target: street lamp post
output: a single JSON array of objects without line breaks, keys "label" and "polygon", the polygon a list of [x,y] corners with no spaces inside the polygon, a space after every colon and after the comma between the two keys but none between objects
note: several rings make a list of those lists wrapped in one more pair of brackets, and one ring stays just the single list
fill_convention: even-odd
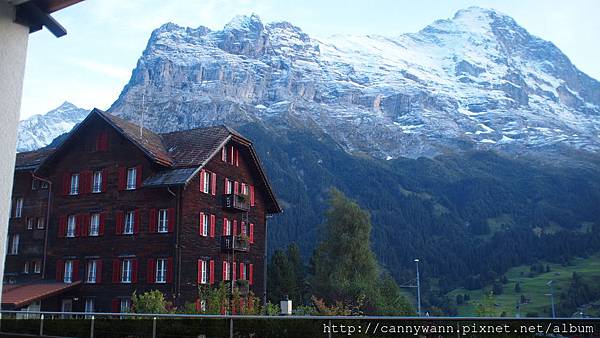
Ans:
[{"label": "street lamp post", "polygon": [[417,313],[420,318],[421,315],[421,304],[420,285],[419,266],[419,259],[414,259],[414,260],[416,264],[416,274],[417,294]]}]

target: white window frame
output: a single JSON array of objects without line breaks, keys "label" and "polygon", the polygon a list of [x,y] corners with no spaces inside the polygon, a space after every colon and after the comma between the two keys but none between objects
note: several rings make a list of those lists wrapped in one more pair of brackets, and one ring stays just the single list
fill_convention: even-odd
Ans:
[{"label": "white window frame", "polygon": [[134,233],[135,213],[135,212],[131,210],[126,212],[125,218],[125,222],[123,230],[123,234],[129,235]]},{"label": "white window frame", "polygon": [[241,194],[244,195],[249,196],[249,185],[245,183],[241,183]]},{"label": "white window frame", "polygon": [[45,217],[38,217],[37,220],[37,229],[44,229],[45,227]]},{"label": "white window frame", "polygon": [[79,173],[76,173],[71,175],[70,184],[70,190],[69,194],[72,195],[78,195],[79,193]]},{"label": "white window frame", "polygon": [[92,313],[94,312],[95,304],[94,298],[86,298],[85,301],[85,305],[84,312],[87,313]]},{"label": "white window frame", "polygon": [[207,304],[205,299],[201,299],[200,302],[200,310],[204,312],[206,311],[206,304]]},{"label": "white window frame", "polygon": [[159,209],[158,214],[158,221],[157,232],[160,233],[167,233],[168,231],[168,210],[166,209]]},{"label": "white window frame", "polygon": [[230,263],[227,261],[225,261],[225,280],[227,281],[231,280],[231,272]]},{"label": "white window frame", "polygon": [[37,190],[39,186],[39,181],[37,179],[33,178],[32,181],[32,187],[31,185],[32,190]]},{"label": "white window frame", "polygon": [[27,218],[27,228],[28,230],[32,230],[33,228],[33,224],[34,218],[30,217],[31,218]]},{"label": "white window frame", "polygon": [[211,193],[210,189],[211,185],[211,173],[207,171],[204,171],[203,174],[204,175],[203,180],[203,184],[204,184],[203,188],[203,192],[209,194]]},{"label": "white window frame", "polygon": [[224,235],[228,236],[232,235],[232,225],[233,227],[232,221],[231,219],[227,219],[226,222],[226,234]]},{"label": "white window frame", "polygon": [[102,192],[102,171],[94,171],[93,176],[92,189],[92,193],[98,193]]},{"label": "white window frame", "polygon": [[76,229],[76,224],[77,220],[76,219],[76,215],[69,215],[67,221],[66,237],[71,238],[75,237]]},{"label": "white window frame", "polygon": [[41,262],[37,260],[36,260],[34,261],[33,262],[33,273],[37,274],[41,273]]},{"label": "white window frame", "polygon": [[133,264],[132,259],[123,259],[121,265],[121,283],[132,283],[132,266]]},{"label": "white window frame", "polygon": [[43,189],[48,189],[49,185],[48,186],[48,182],[44,181],[41,181],[40,188]]},{"label": "white window frame", "polygon": [[119,308],[121,313],[128,313],[130,310],[131,304],[131,300],[128,298],[121,298],[120,304],[120,308]]},{"label": "white window frame", "polygon": [[64,264],[64,275],[63,282],[66,283],[72,283],[73,277],[73,261],[71,260],[66,260]]},{"label": "white window frame", "polygon": [[29,274],[30,263],[29,262],[25,262],[24,264],[23,273],[28,274]]},{"label": "white window frame", "polygon": [[160,258],[156,260],[155,279],[155,283],[166,283],[167,275],[167,268],[168,260],[164,258]]},{"label": "white window frame", "polygon": [[228,179],[226,179],[226,194],[232,194],[234,193],[233,188],[234,190],[234,185],[232,180]]},{"label": "white window frame", "polygon": [[9,254],[13,255],[17,255],[19,250],[19,246],[20,236],[19,234],[13,234],[11,238],[11,243],[10,250]]},{"label": "white window frame", "polygon": [[100,214],[98,213],[92,213],[90,216],[89,232],[88,233],[89,236],[98,236],[99,234],[100,218]]},{"label": "white window frame", "polygon": [[248,236],[248,223],[246,222],[241,222],[240,231],[241,234],[245,236]]},{"label": "white window frame", "polygon": [[89,260],[87,264],[86,273],[86,283],[93,284],[97,283],[97,264],[98,266],[97,260]]},{"label": "white window frame", "polygon": [[201,260],[201,284],[207,284],[208,280],[208,265],[206,260]]},{"label": "white window frame", "polygon": [[136,181],[137,171],[136,167],[132,167],[127,169],[126,178],[126,190],[135,190],[136,188]]},{"label": "white window frame", "polygon": [[22,217],[22,213],[24,201],[24,198],[21,197],[16,199],[15,212],[15,218],[20,218]]},{"label": "white window frame", "polygon": [[243,265],[243,269],[241,269],[240,273],[240,277],[239,279],[243,280],[247,280],[247,271],[246,273],[247,269],[247,265],[245,262]]},{"label": "white window frame", "polygon": [[204,236],[208,236],[208,226],[210,221],[209,216],[209,214],[205,213],[204,212],[201,221],[201,235]]}]

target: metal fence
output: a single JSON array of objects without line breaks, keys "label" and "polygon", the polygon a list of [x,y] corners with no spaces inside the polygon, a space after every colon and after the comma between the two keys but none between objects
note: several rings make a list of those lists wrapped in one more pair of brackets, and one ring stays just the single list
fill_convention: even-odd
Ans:
[{"label": "metal fence", "polygon": [[[125,337],[129,338],[146,337],[176,337],[251,337],[255,338],[270,337],[398,337],[405,336],[482,337],[521,337],[548,336],[556,333],[557,328],[570,335],[576,334],[583,337],[600,337],[600,319],[580,318],[489,318],[451,317],[399,317],[377,316],[305,316],[213,315],[157,314],[116,313],[47,312],[1,311],[2,316],[0,323],[0,337],[88,337],[92,338],[109,337]],[[510,328],[510,331],[495,330],[501,327]]]}]

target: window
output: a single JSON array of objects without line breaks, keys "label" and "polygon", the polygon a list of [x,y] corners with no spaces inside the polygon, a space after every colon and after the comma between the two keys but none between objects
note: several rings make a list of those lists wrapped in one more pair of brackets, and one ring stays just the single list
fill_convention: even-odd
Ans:
[{"label": "window", "polygon": [[240,263],[240,279],[242,280],[246,280],[247,278],[246,279],[247,274],[246,273],[246,264],[242,263]]},{"label": "window", "polygon": [[211,174],[210,172],[202,171],[203,178],[202,179],[203,184],[202,188],[202,192],[206,193],[210,193],[211,179]]},{"label": "window", "polygon": [[129,211],[126,213],[125,226],[123,232],[123,234],[133,234],[135,218],[135,212],[133,211]]},{"label": "window", "polygon": [[156,271],[155,282],[158,283],[166,283],[167,269],[167,259],[161,258],[163,259],[157,259],[156,262]]},{"label": "window", "polygon": [[87,298],[85,301],[85,312],[88,313],[93,313],[94,311],[94,299],[92,298]]},{"label": "window", "polygon": [[201,221],[200,228],[200,232],[201,236],[207,236],[208,234],[209,215],[205,213],[201,213],[200,223]]},{"label": "window", "polygon": [[30,229],[34,229],[33,228],[34,219],[32,218],[27,218],[27,229],[32,230]]},{"label": "window", "polygon": [[71,177],[70,191],[70,195],[75,195],[79,194],[79,174],[72,174]]},{"label": "window", "polygon": [[206,311],[206,301],[207,300],[203,299],[201,300],[200,301],[200,310],[204,312]]},{"label": "window", "polygon": [[231,235],[232,229],[232,221],[226,218],[224,220],[224,233],[223,235],[227,236]]},{"label": "window", "polygon": [[32,180],[32,184],[31,189],[33,190],[37,190],[39,185],[39,181],[37,179],[33,178]]},{"label": "window", "polygon": [[249,235],[248,234],[247,231],[247,227],[246,223],[242,221],[241,224],[241,234],[245,236]]},{"label": "window", "polygon": [[16,200],[15,213],[14,217],[16,218],[20,218],[22,216],[22,212],[24,201],[24,199],[22,198],[17,198]]},{"label": "window", "polygon": [[13,234],[11,240],[11,245],[10,249],[9,254],[16,255],[18,254],[19,244],[19,234]]},{"label": "window", "polygon": [[48,182],[43,181],[42,180],[40,185],[41,189],[48,189],[49,185],[48,186]]},{"label": "window", "polygon": [[168,232],[168,210],[166,209],[160,209],[159,211],[158,228],[158,232],[160,233],[164,233]]},{"label": "window", "polygon": [[29,262],[25,262],[24,264],[23,273],[28,274],[29,272]]},{"label": "window", "polygon": [[92,191],[93,193],[97,193],[102,192],[102,171],[95,171],[93,174],[93,178]]},{"label": "window", "polygon": [[130,304],[131,306],[130,299],[128,298],[122,298],[120,302],[120,312],[123,313],[128,313],[130,310]]},{"label": "window", "polygon": [[230,280],[230,266],[229,262],[225,261],[223,261],[223,280]]},{"label": "window", "polygon": [[37,274],[40,273],[41,273],[41,265],[40,261],[36,260],[32,262],[33,268],[33,272]]},{"label": "window", "polygon": [[232,194],[233,192],[233,182],[231,180],[227,179],[225,179],[225,193],[228,194]]},{"label": "window", "polygon": [[76,223],[76,216],[74,215],[69,215],[68,218],[67,226],[67,230],[66,237],[75,237]]},{"label": "window", "polygon": [[97,261],[95,260],[89,260],[87,266],[87,272],[86,277],[87,275],[86,282],[89,283],[96,283],[97,267]]},{"label": "window", "polygon": [[44,229],[45,227],[45,219],[44,217],[40,217],[38,218],[37,219],[37,229]]},{"label": "window", "polygon": [[241,183],[241,194],[244,195],[248,196],[249,194],[249,186],[245,183]]},{"label": "window", "polygon": [[136,187],[136,176],[137,174],[135,166],[134,168],[128,168],[127,170],[127,174],[126,189],[129,190],[134,190]]},{"label": "window", "polygon": [[207,269],[207,261],[203,260],[201,260],[199,261],[200,275],[200,281],[198,281],[202,284],[206,284],[207,282],[207,274],[208,276]]},{"label": "window", "polygon": [[132,260],[130,259],[124,259],[122,262],[121,278],[121,282],[124,283],[131,283],[132,279]]},{"label": "window", "polygon": [[100,214],[98,213],[92,213],[90,219],[89,232],[89,236],[98,236],[99,234]]},{"label": "window", "polygon": [[63,281],[66,283],[70,283],[72,282],[73,272],[73,261],[71,260],[66,260],[64,264],[64,276]]}]

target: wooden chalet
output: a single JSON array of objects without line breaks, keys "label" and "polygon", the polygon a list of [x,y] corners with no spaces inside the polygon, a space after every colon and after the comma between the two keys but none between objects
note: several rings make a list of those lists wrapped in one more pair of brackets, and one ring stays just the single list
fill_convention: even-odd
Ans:
[{"label": "wooden chalet", "polygon": [[[267,215],[282,212],[251,142],[225,125],[159,134],[95,108],[69,135],[59,147],[18,154],[14,182],[12,212],[9,224],[9,237],[4,282],[15,286],[7,288],[12,303],[2,302],[3,308],[23,308],[29,306],[46,310],[112,312],[126,312],[131,304],[130,298],[134,291],[140,293],[151,290],[161,290],[167,299],[179,305],[189,302],[198,302],[198,286],[208,287],[233,280],[242,287],[247,286],[257,296],[264,297],[266,290],[266,249]],[[49,297],[36,295],[36,290],[52,290]],[[16,293],[28,294],[24,302]]]}]

